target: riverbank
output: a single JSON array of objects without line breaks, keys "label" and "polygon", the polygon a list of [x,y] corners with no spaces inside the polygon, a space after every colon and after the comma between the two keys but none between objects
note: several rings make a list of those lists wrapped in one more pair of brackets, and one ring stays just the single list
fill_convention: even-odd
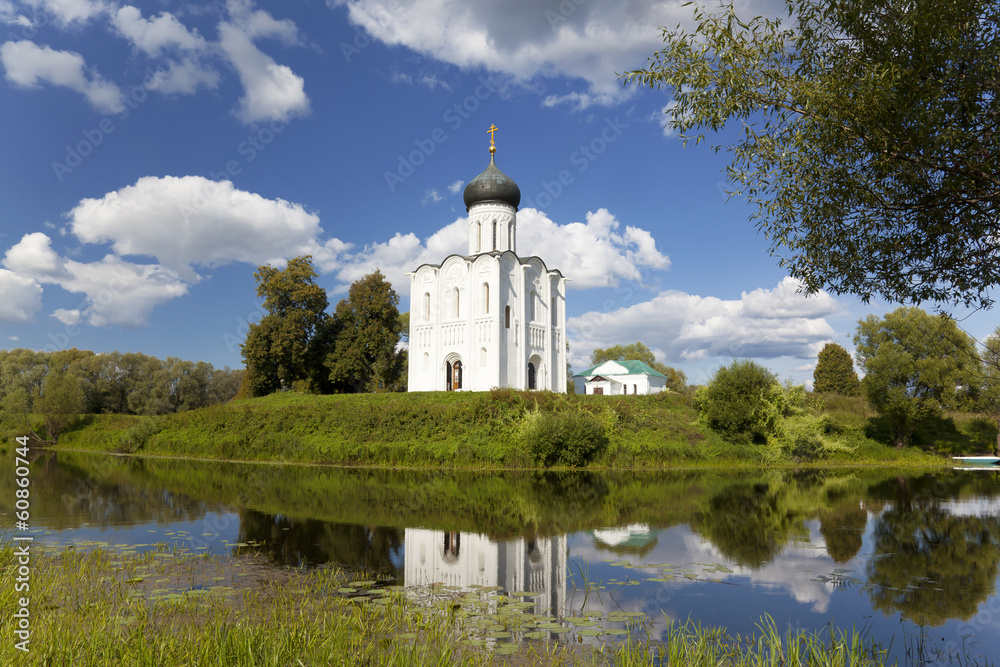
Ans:
[{"label": "riverbank", "polygon": [[[624,667],[656,664],[657,658],[684,665],[751,665],[783,655],[789,663],[883,665],[880,648],[853,633],[833,637],[805,632],[779,633],[770,619],[762,618],[754,637],[729,636],[723,629],[674,624],[666,630],[664,642],[648,638],[649,619],[639,612],[567,618],[539,617],[526,610],[529,593],[484,589],[460,591],[434,587],[419,591],[391,586],[334,568],[308,570],[270,567],[250,558],[223,559],[172,552],[161,547],[141,554],[130,550],[51,551],[32,558],[30,638],[23,653],[11,640],[0,646],[2,664],[128,665],[166,667],[191,664],[233,665],[342,664],[399,665],[614,665]],[[0,547],[0,570],[11,581],[18,564],[13,547]],[[11,585],[0,592],[0,604],[13,609],[15,592]],[[15,619],[3,618],[0,631],[11,637]]]},{"label": "riverbank", "polygon": [[[549,393],[496,390],[488,393],[424,393],[321,396],[288,392],[164,416],[88,415],[73,419],[60,438],[58,448],[121,453],[235,460],[399,467],[507,468],[580,467],[595,469],[822,464],[948,466],[952,455],[989,451],[997,429],[985,419],[960,414],[929,423],[915,435],[916,446],[898,449],[886,445],[887,429],[860,399],[814,395],[774,443],[741,447],[727,442],[700,423],[690,398],[676,394],[619,397],[562,395]],[[0,424],[0,432],[9,438],[23,434],[23,424],[8,414]],[[42,431],[42,419],[35,417],[35,430]]]}]

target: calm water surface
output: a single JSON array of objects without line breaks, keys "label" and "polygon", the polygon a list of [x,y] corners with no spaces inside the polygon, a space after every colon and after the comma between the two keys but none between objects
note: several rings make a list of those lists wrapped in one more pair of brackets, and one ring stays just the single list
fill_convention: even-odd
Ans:
[{"label": "calm water surface", "polygon": [[[668,619],[691,619],[746,634],[754,631],[763,614],[771,615],[779,629],[856,629],[888,646],[901,664],[965,664],[967,658],[1000,662],[1000,597],[996,594],[1000,561],[1000,472],[947,471],[923,474],[870,470],[592,474],[361,471],[319,467],[213,463],[43,452],[32,464],[32,526],[38,541],[53,544],[153,546],[158,543],[232,557],[251,552],[265,553],[276,566],[333,564],[376,571],[404,585],[501,586],[508,591],[536,591],[536,613],[567,617],[587,611],[643,611],[654,619],[653,635],[660,636]],[[6,452],[0,474],[0,522],[12,525],[13,454]]]}]

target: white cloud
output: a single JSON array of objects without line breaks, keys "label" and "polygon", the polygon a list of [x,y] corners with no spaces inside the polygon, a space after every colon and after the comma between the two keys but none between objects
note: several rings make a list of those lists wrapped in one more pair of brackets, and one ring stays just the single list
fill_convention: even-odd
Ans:
[{"label": "white cloud", "polygon": [[425,190],[425,194],[421,201],[422,205],[425,205],[429,203],[435,203],[439,202],[443,200],[443,198],[436,189],[430,189],[426,191]]},{"label": "white cloud", "polygon": [[[158,265],[139,265],[126,262],[111,254],[96,262],[84,263],[57,256],[52,249],[49,237],[41,233],[27,234],[18,244],[7,250],[3,263],[10,271],[0,268],[0,289],[3,288],[3,275],[8,274],[23,285],[34,284],[36,288],[37,311],[40,306],[41,289],[37,284],[55,284],[70,292],[84,294],[85,309],[74,316],[72,311],[60,309],[52,315],[64,323],[84,318],[94,326],[118,325],[128,328],[148,325],[148,316],[157,305],[187,293],[189,287],[174,270]],[[3,306],[0,306],[0,320],[3,316]]]},{"label": "white cloud", "polygon": [[[189,30],[173,15],[166,12],[149,19],[143,18],[140,10],[132,6],[124,6],[112,15],[112,22],[120,35],[127,39],[140,51],[154,59],[165,58],[167,67],[160,69],[149,76],[145,84],[150,88],[164,94],[193,94],[201,87],[216,89],[220,81],[219,73],[205,61],[211,52],[209,45],[197,30]],[[165,57],[171,53],[176,57]]]},{"label": "white cloud", "polygon": [[28,277],[18,275],[13,271],[5,269],[0,269],[0,292],[3,296],[0,300],[0,323],[10,324],[31,322],[42,305],[41,298],[43,289],[36,281]]},{"label": "white cloud", "polygon": [[691,21],[692,11],[679,0],[589,0],[585,2],[539,3],[534,0],[474,2],[463,0],[398,0],[399,12],[386,12],[384,0],[337,0],[334,4],[346,7],[350,20],[378,39],[390,45],[402,45],[439,60],[465,68],[481,67],[510,74],[525,83],[539,76],[550,77],[564,76],[583,80],[587,90],[553,96],[550,103],[569,101],[579,106],[620,99],[624,91],[615,73],[641,64],[663,44],[658,26]]},{"label": "white cloud", "polygon": [[94,17],[106,11],[108,7],[107,3],[91,0],[25,0],[25,4],[36,9],[45,11],[53,15],[59,24],[65,27],[75,23],[85,23]]},{"label": "white cloud", "polygon": [[0,58],[6,70],[6,78],[13,84],[28,88],[39,88],[43,82],[71,89],[82,94],[97,111],[104,113],[117,113],[124,109],[121,92],[115,84],[104,80],[97,72],[87,68],[83,57],[78,53],[54,50],[49,47],[41,47],[28,40],[6,42],[0,48]]},{"label": "white cloud", "polygon": [[17,26],[24,28],[32,26],[32,21],[27,17],[20,13],[14,8],[13,3],[8,0],[0,0],[0,23]]},{"label": "white cloud", "polygon": [[252,10],[252,3],[238,0],[229,0],[228,7],[232,22],[223,22],[218,25],[221,47],[238,74],[244,89],[236,115],[246,124],[268,119],[284,119],[293,115],[304,115],[310,112],[310,101],[304,90],[304,80],[288,67],[277,63],[254,44],[254,39],[267,37],[276,38],[286,45],[299,44],[297,29],[290,20],[275,20],[270,14],[262,10]]},{"label": "white cloud", "polygon": [[67,326],[75,326],[80,322],[82,313],[79,309],[57,309],[52,313],[52,317]]},{"label": "white cloud", "polygon": [[714,297],[704,297],[671,290],[663,292],[646,302],[618,308],[609,308],[604,312],[590,312],[567,321],[576,366],[584,367],[588,356],[594,348],[641,340],[668,363],[718,357],[775,358],[785,356],[807,359],[815,357],[825,342],[837,336],[825,318],[841,314],[844,308],[825,291],[808,297],[798,292],[799,282],[787,277],[773,289],[757,289],[749,293],[744,292],[740,300],[725,300]]},{"label": "white cloud", "polygon": [[196,30],[190,31],[172,14],[165,12],[151,19],[144,19],[139,9],[132,6],[124,6],[112,15],[112,23],[122,36],[128,39],[140,50],[152,57],[158,57],[169,51],[177,50],[186,51],[203,51],[206,47],[206,42]]},{"label": "white cloud", "polygon": [[652,236],[648,231],[628,225],[622,231],[619,221],[606,209],[586,213],[586,223],[575,222],[560,226],[532,207],[518,211],[517,242],[520,255],[533,254],[543,258],[547,267],[573,273],[570,289],[581,289],[616,286],[623,280],[644,284],[644,274],[648,269],[666,270],[670,264],[669,258],[658,251]]},{"label": "white cloud", "polygon": [[[536,255],[543,258],[548,268],[561,270],[574,279],[568,284],[572,290],[618,285],[623,279],[643,284],[644,271],[668,269],[669,259],[657,251],[652,236],[648,231],[628,226],[622,232],[620,223],[605,208],[587,215],[587,222],[559,225],[537,210],[528,208],[518,212],[517,249],[521,256]],[[379,268],[400,294],[409,294],[409,279],[403,275],[423,264],[439,264],[448,254],[466,254],[468,250],[468,218],[459,218],[422,242],[415,234],[397,234],[387,242],[369,244],[359,250],[335,240],[337,247],[318,244],[309,251],[321,271],[334,274],[339,284],[336,289],[342,291],[352,282]]]},{"label": "white cloud", "polygon": [[455,182],[448,186],[448,190],[453,194],[457,194],[462,188],[462,186],[466,183],[462,180],[456,180]]},{"label": "white cloud", "polygon": [[99,199],[83,199],[69,214],[71,232],[85,243],[110,243],[118,255],[149,255],[189,280],[197,280],[191,265],[213,266],[239,261],[259,264],[273,259],[301,254],[321,231],[318,217],[301,206],[281,199],[269,200],[257,194],[236,189],[230,181],[216,182],[197,176],[169,177],[143,177],[135,184],[107,194]]},{"label": "white cloud", "polygon": [[219,73],[212,67],[195,58],[187,57],[178,60],[170,60],[166,69],[162,69],[154,73],[146,82],[149,89],[165,94],[192,94],[200,87],[214,89],[218,87],[220,80]]}]

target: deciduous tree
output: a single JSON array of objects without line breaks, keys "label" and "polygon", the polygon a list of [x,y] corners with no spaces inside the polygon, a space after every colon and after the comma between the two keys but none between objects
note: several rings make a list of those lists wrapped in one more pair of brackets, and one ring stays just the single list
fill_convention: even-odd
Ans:
[{"label": "deciduous tree", "polygon": [[976,384],[979,373],[974,341],[956,326],[955,321],[943,315],[933,316],[916,307],[901,307],[881,318],[871,315],[860,321],[854,339],[859,366],[867,373],[861,385],[869,404],[890,421],[891,436],[895,445],[900,448],[908,443],[917,425],[927,418],[939,415],[943,409],[955,406]]},{"label": "deciduous tree", "polygon": [[980,356],[982,363],[982,375],[980,380],[981,402],[982,409],[993,417],[996,422],[998,430],[994,452],[996,456],[1000,456],[1000,326],[994,332],[985,342]]},{"label": "deciduous tree", "polygon": [[250,325],[246,339],[241,347],[248,375],[248,383],[257,397],[283,389],[290,389],[297,383],[310,386],[323,381],[322,363],[327,351],[317,344],[328,340],[326,334],[331,327],[330,316],[326,312],[328,301],[326,291],[315,282],[316,274],[309,254],[288,261],[284,270],[267,265],[259,266],[254,275],[257,282],[257,296],[264,300],[263,306],[267,313],[259,322]]},{"label": "deciduous tree", "polygon": [[750,360],[736,360],[728,366],[719,368],[706,386],[699,389],[695,397],[695,403],[707,425],[733,442],[749,444],[764,444],[777,433],[780,419],[784,414],[786,403],[783,391],[776,377],[768,369]]},{"label": "deciduous tree", "polygon": [[337,332],[333,350],[325,359],[331,381],[354,392],[392,391],[401,389],[400,380],[405,369],[405,356],[396,351],[403,325],[398,310],[399,297],[379,270],[351,284],[347,298],[338,303],[335,313]]},{"label": "deciduous tree", "polygon": [[817,365],[814,371],[814,383],[813,390],[817,392],[826,392],[838,394],[845,396],[856,396],[860,394],[860,382],[854,368],[854,363],[849,353],[842,347],[835,343],[827,343],[818,355]]},{"label": "deciduous tree", "polygon": [[760,17],[741,20],[731,3],[716,14],[695,5],[696,31],[663,29],[664,48],[652,57],[647,68],[624,73],[625,82],[670,90],[673,99],[665,106],[666,126],[682,133],[693,132],[698,141],[732,121],[742,124],[742,134],[727,147],[733,158],[727,170],[732,194],[745,196],[757,209],[752,217],[791,274],[813,291],[822,288],[867,299],[878,294],[892,301],[918,303],[925,300],[989,305],[989,288],[1000,283],[1000,236],[997,232],[1000,203],[1000,4],[985,0],[786,0],[788,21]]}]

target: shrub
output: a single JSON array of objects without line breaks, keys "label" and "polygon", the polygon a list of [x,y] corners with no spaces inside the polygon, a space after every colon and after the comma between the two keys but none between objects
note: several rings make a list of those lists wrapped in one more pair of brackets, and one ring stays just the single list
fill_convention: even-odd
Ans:
[{"label": "shrub", "polygon": [[568,411],[554,414],[534,411],[525,416],[522,432],[522,442],[536,463],[546,466],[559,465],[573,467],[585,465],[594,459],[607,447],[609,439],[599,417],[584,411]]},{"label": "shrub", "polygon": [[774,375],[766,368],[750,360],[737,360],[728,366],[719,368],[706,386],[699,389],[695,397],[695,404],[707,426],[735,443],[744,444],[763,444],[776,434],[780,419],[788,407],[788,399]]}]

